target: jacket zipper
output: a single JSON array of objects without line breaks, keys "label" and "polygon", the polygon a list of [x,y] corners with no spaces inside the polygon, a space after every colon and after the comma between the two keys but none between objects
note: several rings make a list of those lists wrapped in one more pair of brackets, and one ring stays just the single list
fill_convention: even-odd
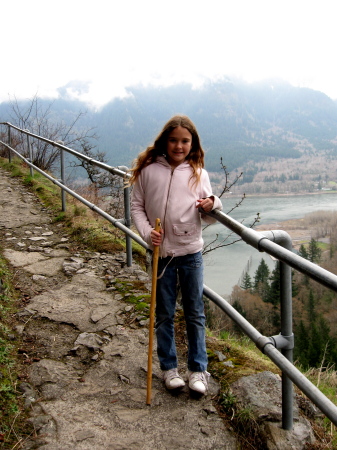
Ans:
[{"label": "jacket zipper", "polygon": [[[171,168],[171,172],[169,185],[167,193],[166,202],[164,213],[164,218],[162,223],[163,223],[164,227],[164,231],[165,233],[166,227],[166,217],[168,204],[168,200],[170,195],[170,191],[173,177],[174,170],[175,169]],[[162,253],[166,253],[164,252],[165,242],[165,234],[164,234],[162,248]]]}]

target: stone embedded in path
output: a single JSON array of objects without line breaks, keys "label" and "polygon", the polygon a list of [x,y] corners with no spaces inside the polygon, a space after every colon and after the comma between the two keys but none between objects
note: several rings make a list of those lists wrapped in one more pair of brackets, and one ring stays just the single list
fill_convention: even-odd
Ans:
[{"label": "stone embedded in path", "polygon": [[80,430],[76,432],[74,434],[76,442],[81,442],[90,438],[94,438],[95,436],[95,435],[94,431],[88,430]]},{"label": "stone embedded in path", "polygon": [[4,249],[4,255],[14,267],[21,267],[28,272],[34,275],[42,275],[51,277],[55,275],[62,270],[62,265],[64,261],[64,257],[52,256],[58,253],[62,255],[61,251],[54,250],[54,253],[51,255],[43,254],[39,252],[24,251],[20,251],[9,249]]},{"label": "stone embedded in path", "polygon": [[[29,307],[30,310],[36,311],[39,316],[47,318],[56,322],[72,324],[79,330],[83,332],[95,332],[104,330],[117,324],[115,315],[125,305],[116,302],[106,290],[104,281],[96,276],[90,276],[90,273],[74,275],[69,283],[65,284],[59,289],[50,292],[46,292],[32,298]],[[93,314],[97,321],[93,322],[91,318]]]},{"label": "stone embedded in path", "polygon": [[33,385],[38,387],[43,385],[47,383],[56,383],[64,386],[77,379],[76,375],[72,369],[62,362],[46,359],[40,361],[32,364],[30,368],[30,380]]},{"label": "stone embedded in path", "polygon": [[77,350],[80,345],[83,345],[94,350],[94,351],[99,350],[102,345],[104,344],[104,340],[98,335],[94,333],[90,333],[84,332],[79,335],[76,340],[74,344],[74,350]]},{"label": "stone embedded in path", "polygon": [[105,359],[110,359],[117,356],[123,356],[125,355],[127,350],[128,350],[128,344],[124,342],[125,343],[121,342],[118,338],[113,337],[112,341],[102,347],[101,350],[103,351]]},{"label": "stone embedded in path", "polygon": [[110,314],[111,314],[111,309],[109,306],[105,305],[104,306],[100,306],[94,309],[90,317],[91,321],[95,323],[103,319]]},{"label": "stone embedded in path", "polygon": [[48,257],[37,252],[26,252],[18,251],[10,249],[6,249],[5,248],[4,253],[5,258],[9,260],[11,264],[15,267],[21,267],[36,263],[37,262],[41,261],[45,261]]},{"label": "stone embedded in path", "polygon": [[25,266],[25,270],[30,273],[32,274],[36,274],[43,275],[50,277],[55,275],[62,270],[62,266],[64,259],[65,258],[59,258],[55,257],[57,258],[49,258],[43,261],[38,262],[27,266]]},{"label": "stone embedded in path", "polygon": [[37,282],[42,281],[47,279],[47,277],[42,275],[33,275],[32,278],[33,281]]},{"label": "stone embedded in path", "polygon": [[[137,410],[134,408],[125,408],[121,407],[117,406],[119,407],[114,408],[114,414],[116,414],[119,419],[123,422],[131,423],[141,419],[144,419],[147,415],[148,417],[149,411],[147,410],[141,409]],[[144,389],[144,394],[145,396],[146,392]],[[144,402],[144,399],[146,396],[142,398]]]}]

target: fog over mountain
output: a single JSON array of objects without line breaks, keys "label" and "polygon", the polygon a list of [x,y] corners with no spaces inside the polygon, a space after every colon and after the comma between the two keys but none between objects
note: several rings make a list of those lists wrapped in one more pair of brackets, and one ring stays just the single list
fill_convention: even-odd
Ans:
[{"label": "fog over mountain", "polygon": [[[167,87],[134,86],[127,88],[127,96],[123,98],[116,98],[97,111],[89,110],[81,122],[81,126],[95,126],[99,137],[97,145],[99,150],[106,153],[108,162],[112,165],[130,165],[135,156],[153,141],[165,122],[174,114],[181,113],[188,115],[196,125],[201,137],[202,144],[206,152],[206,166],[209,171],[220,171],[220,157],[230,170],[247,165],[247,160],[256,163],[273,158],[287,158],[294,159],[307,155],[321,153],[332,158],[337,158],[337,103],[323,93],[306,88],[294,87],[283,81],[274,80],[252,84],[226,79],[216,82],[210,82],[197,89],[188,84],[179,84]],[[71,99],[66,89],[60,91],[60,98],[52,101],[53,120],[63,120],[69,123],[79,111],[87,109],[86,105],[79,101]],[[1,103],[0,108],[0,121],[11,121],[9,103]],[[49,105],[52,100],[40,99],[40,105]],[[72,89],[76,89],[76,85],[72,84]]]}]

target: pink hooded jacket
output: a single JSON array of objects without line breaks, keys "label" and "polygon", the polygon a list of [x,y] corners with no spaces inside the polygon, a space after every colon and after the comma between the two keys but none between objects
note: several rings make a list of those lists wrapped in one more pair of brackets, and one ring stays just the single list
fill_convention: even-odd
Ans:
[{"label": "pink hooded jacket", "polygon": [[155,225],[156,218],[160,218],[164,232],[161,248],[161,257],[174,256],[181,256],[198,252],[203,249],[201,218],[208,223],[216,222],[213,218],[201,214],[196,206],[198,199],[212,196],[214,200],[214,209],[223,209],[220,199],[212,194],[212,190],[207,172],[202,168],[200,181],[196,186],[190,179],[192,172],[191,166],[186,162],[179,165],[173,170],[164,157],[158,157],[155,163],[150,164],[142,170],[134,186],[132,193],[131,211],[134,223],[141,236],[149,246],[153,248],[150,235]]}]

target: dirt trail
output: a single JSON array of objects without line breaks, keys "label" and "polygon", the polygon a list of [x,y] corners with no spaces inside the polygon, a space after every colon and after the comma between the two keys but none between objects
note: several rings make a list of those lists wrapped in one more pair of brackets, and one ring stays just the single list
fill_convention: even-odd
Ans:
[{"label": "dirt trail", "polygon": [[[148,334],[147,321],[120,292],[116,279],[126,282],[138,297],[148,294],[149,278],[136,264],[131,268],[124,267],[125,255],[120,253],[112,255],[80,251],[64,232],[62,225],[52,224],[48,212],[32,194],[17,180],[10,177],[0,168],[0,234],[4,255],[14,270],[16,287],[21,291],[23,308],[19,311],[16,330],[22,341],[22,358],[26,361],[28,377],[20,386],[35,434],[22,445],[24,449],[38,448],[52,450],[79,449],[237,449],[237,442],[231,431],[227,430],[212,403],[212,398],[218,391],[218,385],[212,380],[208,395],[201,398],[193,397],[186,386],[178,395],[173,395],[163,387],[156,357],[154,359],[152,405],[146,406],[146,382]],[[180,358],[181,373],[186,373],[184,358]]]}]

